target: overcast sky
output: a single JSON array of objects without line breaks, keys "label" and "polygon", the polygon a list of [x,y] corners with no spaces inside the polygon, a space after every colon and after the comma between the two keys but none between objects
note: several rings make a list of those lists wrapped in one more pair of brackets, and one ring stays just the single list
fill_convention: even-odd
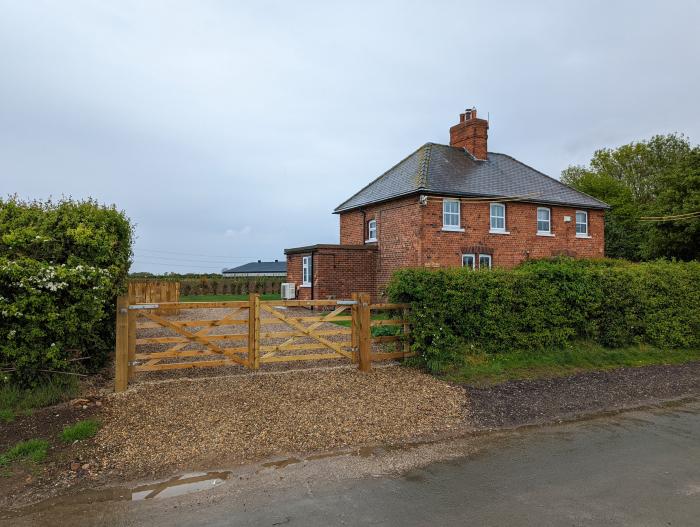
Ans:
[{"label": "overcast sky", "polygon": [[449,143],[448,130],[463,109],[475,105],[482,116],[490,115],[489,150],[506,153],[557,178],[567,165],[587,162],[594,150],[677,130],[700,142],[700,1],[466,2],[305,2],[161,1],[0,0],[0,194],[17,193],[24,198],[89,197],[119,206],[136,224],[135,271],[215,271],[252,260],[282,258],[284,247],[338,242],[338,219],[330,213],[335,206],[425,142]]}]

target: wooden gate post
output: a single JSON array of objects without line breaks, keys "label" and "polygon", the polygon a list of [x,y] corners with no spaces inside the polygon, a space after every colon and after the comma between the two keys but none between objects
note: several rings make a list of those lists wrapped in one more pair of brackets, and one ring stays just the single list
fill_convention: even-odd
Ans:
[{"label": "wooden gate post", "polygon": [[248,331],[248,368],[257,370],[259,368],[260,344],[260,301],[258,293],[249,293],[249,308]]},{"label": "wooden gate post", "polygon": [[369,372],[371,369],[371,353],[372,349],[371,334],[370,309],[370,295],[366,293],[360,293],[358,296],[358,304],[357,306],[359,314],[359,370],[363,372]]},{"label": "wooden gate post", "polygon": [[128,307],[129,305],[128,296],[122,295],[117,298],[116,319],[115,369],[115,392],[121,392],[126,390],[128,384],[129,368],[128,362],[129,360],[129,324]]},{"label": "wooden gate post", "polygon": [[351,337],[352,359],[354,363],[358,363],[359,345],[360,324],[359,313],[359,297],[358,293],[352,293],[351,299],[356,303],[351,306]]}]

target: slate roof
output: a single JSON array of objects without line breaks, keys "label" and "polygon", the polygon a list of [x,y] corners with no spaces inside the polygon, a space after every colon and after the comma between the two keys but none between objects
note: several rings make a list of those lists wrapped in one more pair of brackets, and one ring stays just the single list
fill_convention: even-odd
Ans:
[{"label": "slate roof", "polygon": [[432,143],[427,143],[418,149],[340,205],[335,209],[336,213],[395,198],[416,193],[471,197],[518,198],[523,201],[603,209],[610,208],[607,204],[560,182],[507,155],[489,152],[487,160],[477,160],[462,148]]},{"label": "slate roof", "polygon": [[265,262],[259,261],[257,262],[252,262],[230,269],[224,269],[222,273],[256,273],[260,274],[271,273],[283,273],[287,271],[287,265],[286,261]]}]

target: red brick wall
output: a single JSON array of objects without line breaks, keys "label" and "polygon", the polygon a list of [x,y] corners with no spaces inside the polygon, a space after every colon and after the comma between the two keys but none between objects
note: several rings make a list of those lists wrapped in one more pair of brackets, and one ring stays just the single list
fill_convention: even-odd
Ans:
[{"label": "red brick wall", "polygon": [[381,294],[383,287],[396,269],[404,267],[414,267],[422,265],[421,254],[422,208],[419,204],[417,195],[410,197],[368,207],[363,211],[352,211],[340,214],[340,244],[350,243],[362,244],[367,236],[366,229],[366,223],[372,219],[377,219],[377,244],[378,251],[376,269],[376,282],[377,292]]},{"label": "red brick wall", "polygon": [[365,223],[373,218],[364,219],[368,216],[360,210],[356,210],[340,214],[340,245],[362,245],[365,241],[366,232]]},{"label": "red brick wall", "polygon": [[[348,247],[322,247],[316,248],[311,252],[287,255],[287,281],[295,283],[297,290],[297,298],[302,300],[315,299],[347,299],[355,292],[368,292],[376,298],[375,292],[377,251],[375,244],[370,244],[366,248]],[[302,287],[302,257],[306,255],[312,255],[312,287]]]},{"label": "red brick wall", "polygon": [[321,248],[314,254],[313,268],[314,280],[314,298],[321,299],[348,299],[354,291],[358,293],[365,292],[375,295],[376,267],[377,248],[369,245],[367,249]]},{"label": "red brick wall", "polygon": [[[461,226],[465,232],[443,232],[442,199],[432,198],[424,210],[424,227],[423,238],[424,256],[422,264],[433,267],[460,266],[463,253],[491,254],[493,267],[513,267],[527,259],[537,259],[563,254],[584,258],[604,257],[604,212],[599,210],[589,210],[589,238],[575,238],[575,208],[551,206],[551,223],[552,237],[540,236],[536,234],[537,229],[536,204],[512,202],[506,203],[506,229],[510,234],[490,234],[490,207],[488,203],[474,203],[462,202],[461,207]],[[564,223],[564,215],[571,216],[571,222]]]}]

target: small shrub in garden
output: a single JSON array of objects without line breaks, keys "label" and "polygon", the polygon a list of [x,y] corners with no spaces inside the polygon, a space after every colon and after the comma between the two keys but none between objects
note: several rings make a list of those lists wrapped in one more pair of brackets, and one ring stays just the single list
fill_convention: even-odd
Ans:
[{"label": "small shrub in garden", "polygon": [[646,343],[668,348],[700,347],[700,263],[659,262],[636,264],[613,260],[586,260],[558,259],[528,263],[516,269],[478,272],[463,268],[433,270],[419,269],[403,269],[396,272],[387,288],[392,302],[411,302],[412,339],[421,361],[432,370],[441,371],[462,361],[466,349],[495,353],[522,350],[561,348],[575,339],[586,339],[610,347]]},{"label": "small shrub in garden", "polygon": [[79,422],[73,425],[64,428],[61,434],[61,440],[65,443],[69,443],[76,441],[84,440],[92,437],[96,434],[100,427],[100,423],[96,420],[88,419]]}]

